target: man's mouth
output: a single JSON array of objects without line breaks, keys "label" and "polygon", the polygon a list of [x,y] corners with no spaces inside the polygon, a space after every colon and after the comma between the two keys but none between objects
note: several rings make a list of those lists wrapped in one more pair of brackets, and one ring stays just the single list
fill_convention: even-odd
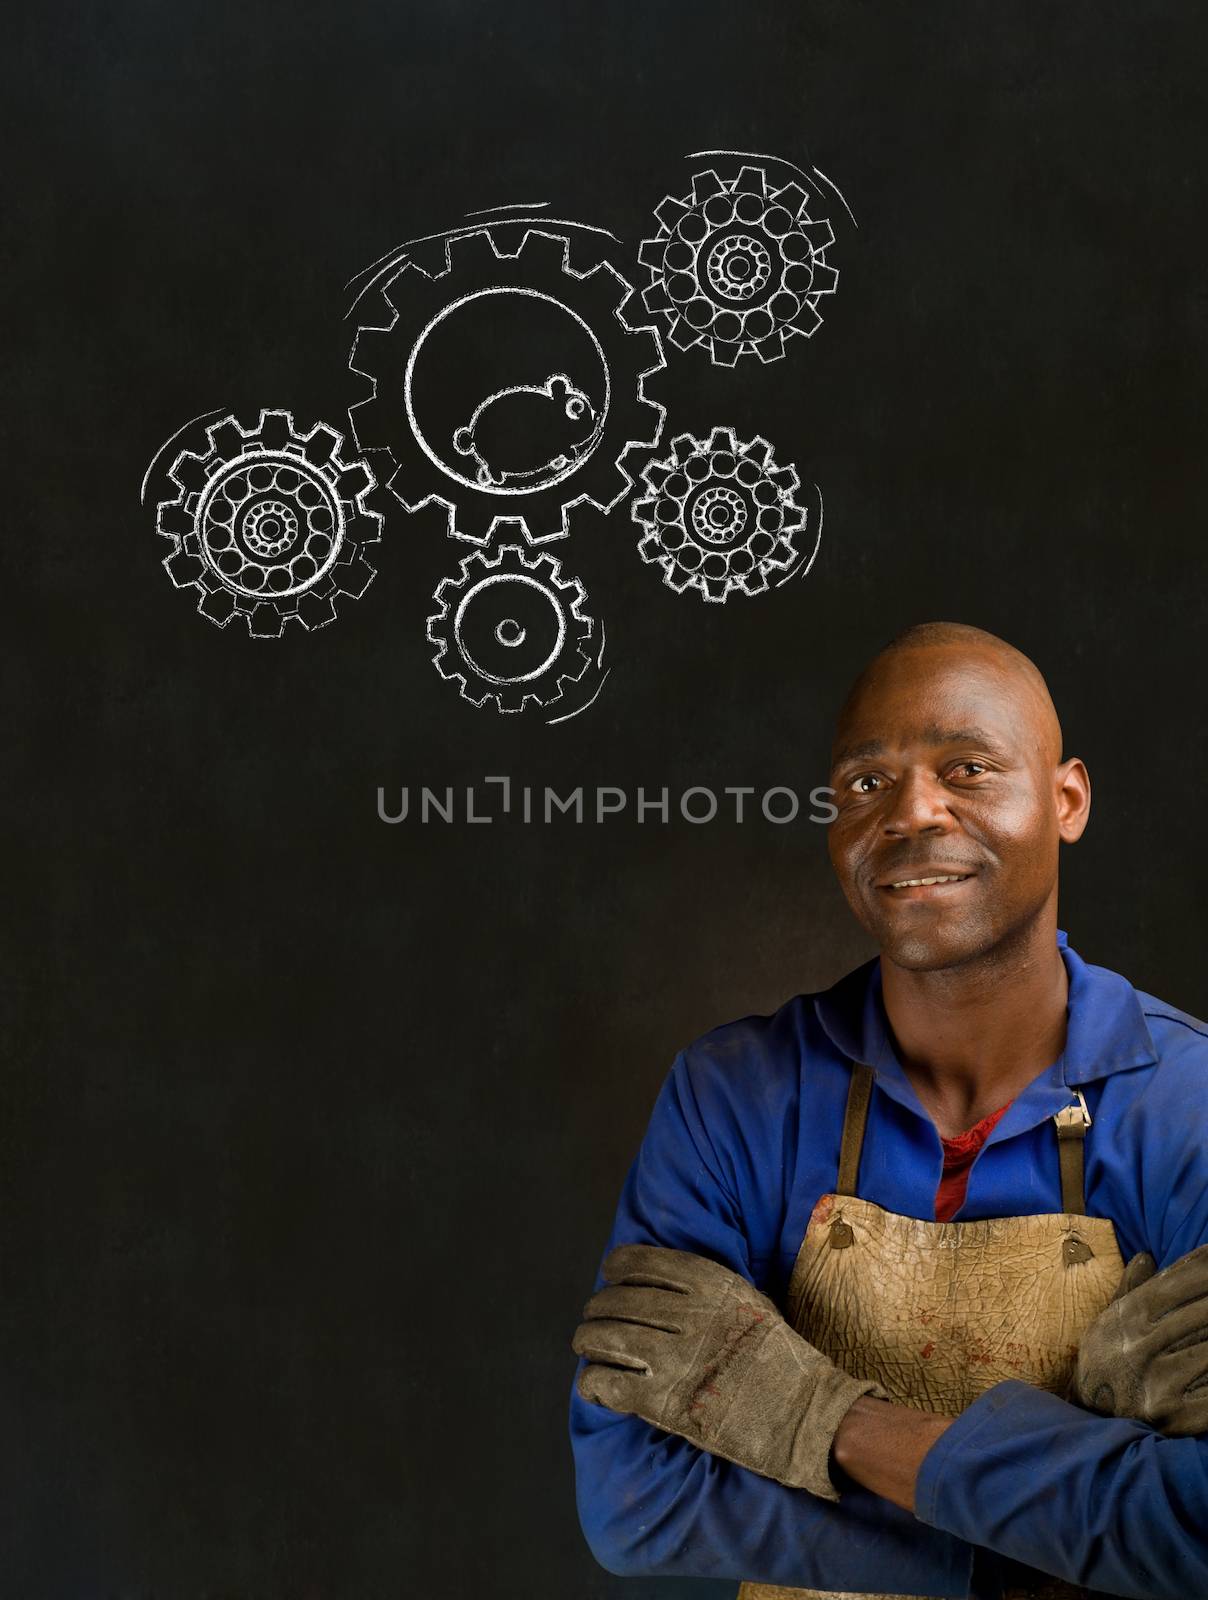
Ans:
[{"label": "man's mouth", "polygon": [[913,869],[900,869],[898,874],[884,877],[877,882],[877,889],[895,898],[920,899],[939,898],[951,893],[960,885],[974,877],[976,873],[951,866],[947,868]]},{"label": "man's mouth", "polygon": [[902,879],[892,882],[888,887],[895,889],[928,886],[939,884],[964,882],[971,874],[953,874],[949,875]]}]

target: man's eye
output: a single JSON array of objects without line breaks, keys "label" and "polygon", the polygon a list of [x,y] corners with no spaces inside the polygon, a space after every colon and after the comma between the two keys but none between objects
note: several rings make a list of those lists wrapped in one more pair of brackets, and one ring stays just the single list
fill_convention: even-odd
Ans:
[{"label": "man's eye", "polygon": [[951,769],[954,776],[970,778],[978,776],[988,770],[985,764],[975,760],[968,760],[957,763],[955,767]]},{"label": "man's eye", "polygon": [[858,775],[848,786],[850,790],[859,793],[873,793],[878,791],[882,785],[882,781],[878,775],[871,773],[867,773]]}]

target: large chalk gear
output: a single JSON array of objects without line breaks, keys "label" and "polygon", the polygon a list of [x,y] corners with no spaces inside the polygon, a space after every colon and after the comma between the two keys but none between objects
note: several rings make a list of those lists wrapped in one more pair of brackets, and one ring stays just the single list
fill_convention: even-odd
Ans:
[{"label": "large chalk gear", "polygon": [[[665,408],[645,396],[645,379],[664,366],[661,342],[635,290],[611,262],[589,252],[600,242],[552,225],[516,220],[476,228],[415,247],[380,287],[361,314],[381,318],[377,324],[359,326],[349,361],[350,369],[372,380],[372,394],[350,407],[350,419],[361,450],[388,450],[393,466],[387,486],[409,513],[434,503],[446,508],[448,535],[485,545],[502,522],[513,538],[519,531],[532,544],[567,535],[572,508],[586,501],[605,513],[615,508],[630,492],[634,480],[623,463],[630,450],[658,446]],[[569,469],[519,491],[494,484],[462,481],[439,466],[412,430],[403,399],[413,345],[430,324],[476,293],[510,291],[551,299],[584,321],[603,352],[609,389],[590,450]]]}]

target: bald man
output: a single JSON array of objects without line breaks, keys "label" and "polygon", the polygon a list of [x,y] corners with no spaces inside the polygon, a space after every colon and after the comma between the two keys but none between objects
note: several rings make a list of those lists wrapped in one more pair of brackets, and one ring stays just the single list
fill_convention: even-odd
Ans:
[{"label": "bald man", "polygon": [[1059,849],[1085,830],[1091,793],[1084,763],[1063,756],[1061,729],[1041,673],[1010,644],[970,626],[935,622],[901,634],[860,675],[839,716],[832,754],[831,859],[853,913],[876,941],[881,956],[828,990],[712,1031],[676,1058],[625,1186],[597,1285],[573,1342],[580,1359],[570,1415],[581,1522],[593,1553],[613,1573],[743,1579],[741,1600],[852,1595],[1065,1597],[1099,1593],[1176,1600],[1208,1595],[1208,1037],[1204,1025],[1076,956],[1057,927]]}]

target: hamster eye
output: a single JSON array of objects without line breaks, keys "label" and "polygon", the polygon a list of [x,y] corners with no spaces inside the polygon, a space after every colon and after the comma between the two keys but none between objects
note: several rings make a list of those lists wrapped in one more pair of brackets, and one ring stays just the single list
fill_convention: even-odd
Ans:
[{"label": "hamster eye", "polygon": [[565,406],[566,414],[571,420],[576,420],[583,414],[585,407],[584,401],[579,397],[575,396],[568,399]]}]

